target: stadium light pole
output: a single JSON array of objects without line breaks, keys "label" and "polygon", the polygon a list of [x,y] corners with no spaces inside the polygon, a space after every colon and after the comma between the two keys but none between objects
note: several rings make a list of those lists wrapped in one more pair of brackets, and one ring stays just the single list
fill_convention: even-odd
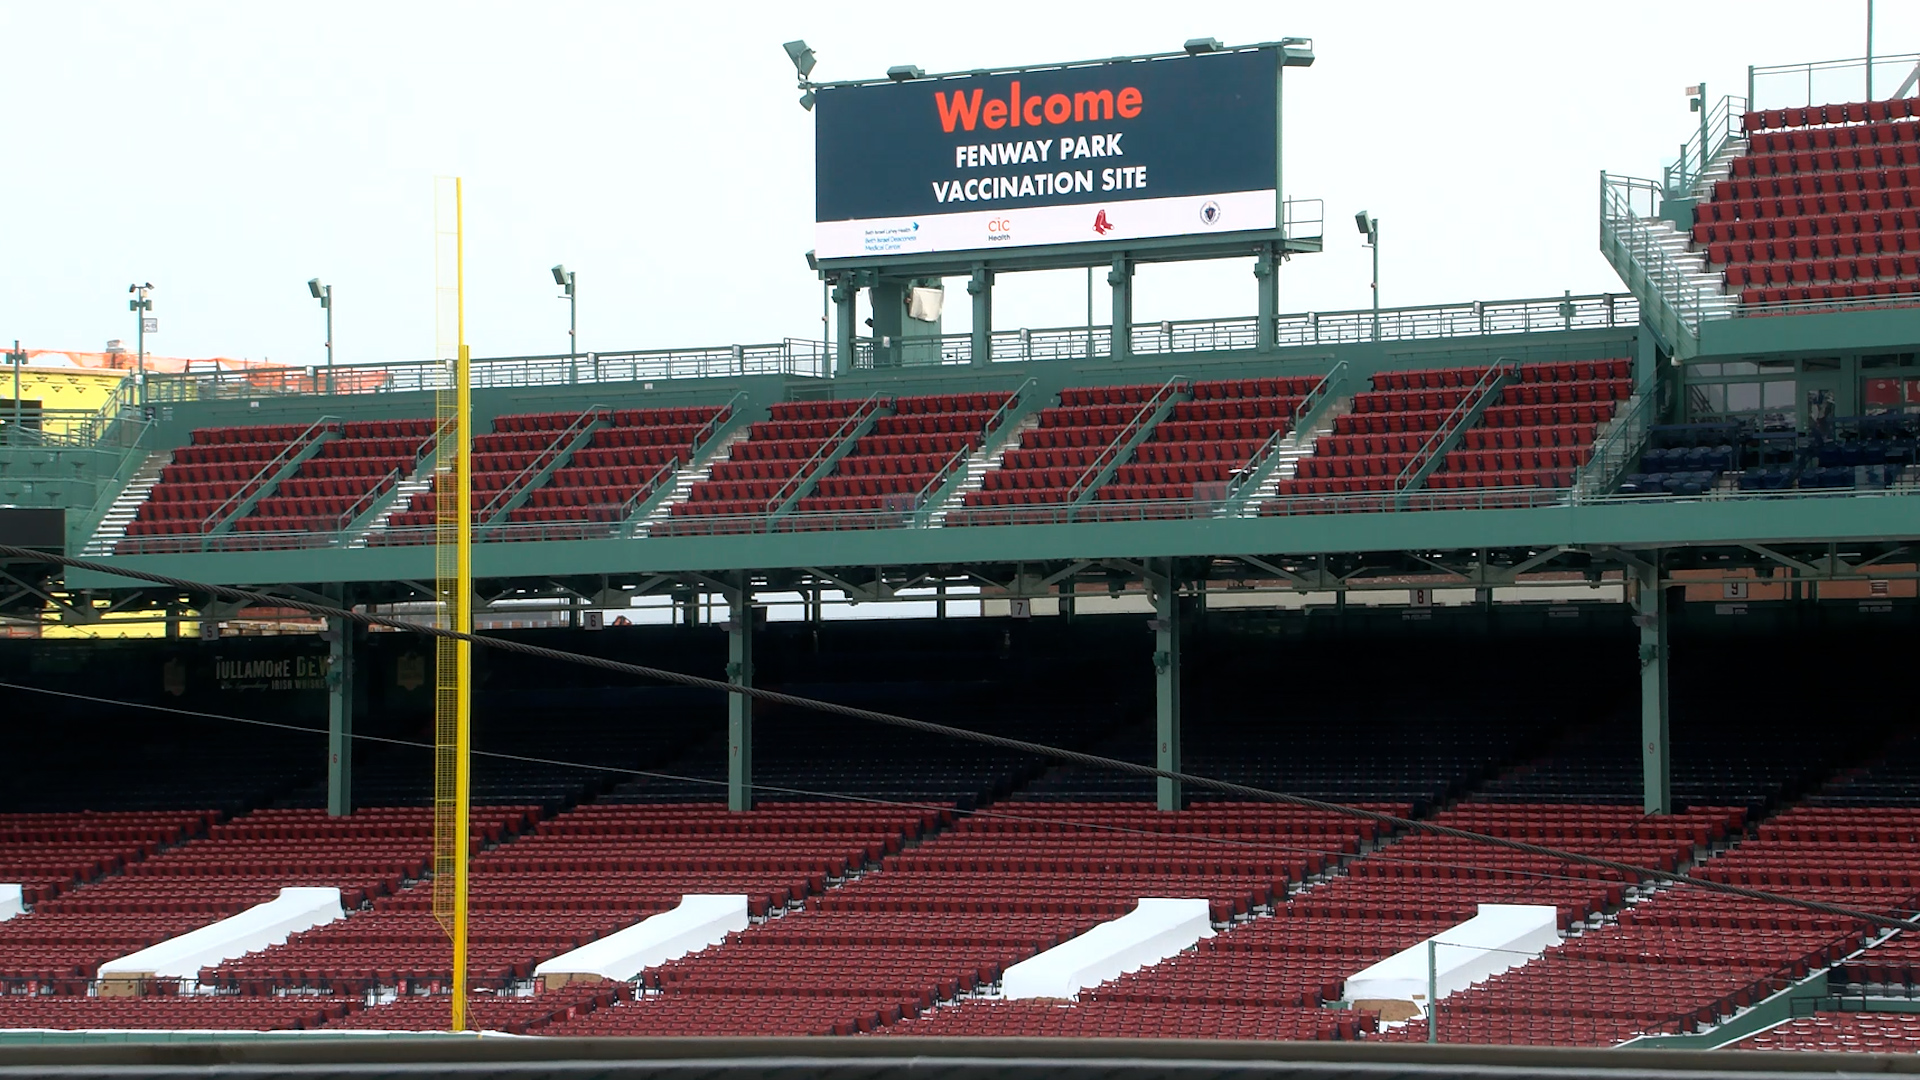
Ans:
[{"label": "stadium light pole", "polygon": [[129,308],[137,314],[137,347],[135,377],[139,402],[143,410],[147,403],[147,392],[144,374],[144,336],[148,319],[146,313],[153,308],[148,294],[154,287],[150,281],[142,284],[130,284],[128,291],[136,297],[129,301]]},{"label": "stadium light pole", "polygon": [[567,300],[570,308],[569,333],[569,358],[578,357],[577,338],[577,315],[576,276],[575,272],[567,270],[562,263],[554,266],[551,271],[556,284],[564,289],[564,293],[558,298]]},{"label": "stadium light pole", "polygon": [[332,286],[323,285],[318,278],[312,278],[307,283],[311,296],[318,301],[325,312],[326,334],[325,346],[326,352],[326,378],[327,392],[331,394],[333,387],[334,346],[332,324],[333,312],[331,302]]},{"label": "stadium light pole", "polygon": [[1355,214],[1355,223],[1360,233],[1366,237],[1365,245],[1372,249],[1373,266],[1371,287],[1372,293],[1372,340],[1378,341],[1380,332],[1379,321],[1380,298],[1379,281],[1379,224],[1378,219],[1369,215],[1367,211],[1363,210]]}]

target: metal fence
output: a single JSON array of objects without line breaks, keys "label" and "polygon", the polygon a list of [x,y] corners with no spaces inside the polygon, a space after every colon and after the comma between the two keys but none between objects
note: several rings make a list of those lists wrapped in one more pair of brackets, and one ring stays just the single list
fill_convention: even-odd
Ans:
[{"label": "metal fence", "polygon": [[1870,67],[1865,57],[1779,65],[1749,67],[1748,96],[1753,109],[1773,109],[1909,97],[1920,83],[1920,53],[1874,55]]}]

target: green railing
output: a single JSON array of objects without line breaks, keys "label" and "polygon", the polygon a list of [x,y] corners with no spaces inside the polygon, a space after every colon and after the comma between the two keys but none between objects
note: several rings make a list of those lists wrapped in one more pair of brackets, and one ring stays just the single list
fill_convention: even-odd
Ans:
[{"label": "green railing", "polygon": [[1680,148],[1678,160],[1663,168],[1663,183],[1670,198],[1688,198],[1695,190],[1713,161],[1730,143],[1744,138],[1743,121],[1747,108],[1747,98],[1729,95],[1723,97],[1708,113],[1703,123]]},{"label": "green railing", "polygon": [[1700,325],[1710,319],[1732,317],[1722,293],[1696,270],[1684,266],[1658,241],[1662,235],[1672,235],[1672,225],[1660,216],[1661,204],[1668,196],[1662,185],[1653,181],[1601,173],[1600,244],[1602,252],[1645,307],[1647,319],[1677,356],[1691,356],[1697,351]]},{"label": "green railing", "polygon": [[1592,455],[1576,474],[1573,487],[1576,498],[1583,500],[1607,495],[1617,487],[1621,477],[1639,456],[1650,429],[1654,410],[1651,404],[1657,394],[1651,388],[1634,397],[1626,409],[1617,414],[1603,439],[1595,447]]}]

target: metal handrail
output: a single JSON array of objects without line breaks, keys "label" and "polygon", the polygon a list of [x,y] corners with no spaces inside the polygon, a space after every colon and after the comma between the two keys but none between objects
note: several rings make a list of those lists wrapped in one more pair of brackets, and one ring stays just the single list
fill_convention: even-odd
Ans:
[{"label": "metal handrail", "polygon": [[868,415],[882,407],[891,407],[893,399],[876,393],[862,401],[782,485],[767,502],[763,513],[770,517],[804,486],[814,470],[844,442],[848,436],[862,424]]},{"label": "metal handrail", "polygon": [[206,536],[226,521],[228,508],[237,502],[244,503],[276,473],[326,431],[337,430],[341,422],[338,418],[328,416],[319,419],[305,429],[201,522],[200,535]]},{"label": "metal handrail", "polygon": [[[1678,161],[1663,168],[1663,182],[1670,197],[1680,198],[1698,189],[1707,168],[1729,142],[1744,138],[1743,120],[1747,110],[1747,98],[1726,94],[1708,114],[1702,126],[1681,146]],[[1706,136],[1706,145],[1702,145],[1702,134]]]},{"label": "metal handrail", "polygon": [[1035,385],[1036,380],[1030,376],[986,420],[979,432],[982,441],[980,449],[965,443],[948,458],[913,497],[910,507],[917,511],[926,507],[940,488],[944,486],[956,472],[962,471],[972,455],[989,444],[992,436],[1006,421],[1028,387]]},{"label": "metal handrail", "polygon": [[330,532],[338,534],[343,532],[375,503],[388,492],[390,486],[397,487],[404,475],[403,470],[396,467],[383,476],[358,499],[336,517]]},{"label": "metal handrail", "polygon": [[1303,426],[1322,406],[1325,400],[1331,397],[1344,379],[1348,364],[1344,360],[1337,363],[1302,399],[1292,412],[1286,425],[1274,431],[1243,467],[1229,480],[1224,501],[1231,506],[1239,496],[1243,488],[1261,475],[1270,460],[1279,454],[1282,448],[1295,440],[1301,432]]},{"label": "metal handrail", "polygon": [[[1620,274],[1638,294],[1655,302],[1655,327],[1661,330],[1677,353],[1690,356],[1697,346],[1700,325],[1709,319],[1733,317],[1728,304],[1710,308],[1705,302],[1710,293],[1655,240],[1656,223],[1667,224],[1659,216],[1659,204],[1666,196],[1663,187],[1654,181],[1601,173],[1601,249]],[[1635,209],[1636,200],[1645,195],[1649,206],[1644,216]]]},{"label": "metal handrail", "polygon": [[1141,407],[1116,436],[1090,463],[1069,489],[1065,501],[1070,505],[1077,503],[1098,477],[1156,412],[1174,395],[1190,391],[1191,381],[1185,376],[1177,375],[1168,379]]},{"label": "metal handrail", "polygon": [[1490,366],[1463,395],[1461,399],[1441,420],[1438,426],[1414,453],[1395,479],[1393,487],[1394,492],[1406,492],[1412,478],[1433,458],[1486,396],[1505,378],[1517,373],[1518,365],[1511,360],[1500,359]]},{"label": "metal handrail", "polygon": [[605,405],[591,405],[531,459],[527,465],[492,496],[487,503],[474,514],[474,520],[483,525],[498,514],[502,505],[518,495],[522,484],[538,474],[586,427],[598,422],[611,412]]},{"label": "metal handrail", "polygon": [[1604,438],[1595,447],[1588,461],[1575,472],[1573,488],[1577,498],[1589,498],[1611,492],[1628,464],[1639,454],[1650,427],[1651,403],[1657,395],[1650,386],[1647,391],[1634,395],[1628,407],[1616,415]]},{"label": "metal handrail", "polygon": [[734,405],[747,397],[746,391],[737,391],[694,436],[691,443],[689,460],[698,454],[708,441],[716,435],[732,418]]}]

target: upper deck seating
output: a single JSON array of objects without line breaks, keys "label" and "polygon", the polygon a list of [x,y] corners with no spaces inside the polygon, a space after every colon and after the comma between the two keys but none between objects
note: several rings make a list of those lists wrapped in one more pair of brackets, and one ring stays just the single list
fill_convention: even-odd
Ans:
[{"label": "upper deck seating", "polygon": [[[1429,490],[1501,487],[1567,487],[1589,455],[1600,428],[1631,392],[1630,363],[1624,359],[1519,365],[1517,380],[1503,387],[1425,480]],[[1350,412],[1336,419],[1333,434],[1316,441],[1313,454],[1301,460],[1294,477],[1279,484],[1282,496],[1393,491],[1454,410],[1465,402],[1485,368],[1382,372],[1372,376],[1372,389],[1354,395]],[[1268,504],[1266,513],[1287,512],[1283,504]]]},{"label": "upper deck seating", "polygon": [[1899,298],[1920,292],[1920,219],[1914,196],[1920,185],[1920,127],[1914,98],[1749,112],[1742,123],[1750,141],[1747,154],[1732,160],[1730,178],[1715,183],[1711,197],[1696,206],[1692,238],[1713,267],[1721,268],[1728,289],[1750,305],[1845,299]]},{"label": "upper deck seating", "polygon": [[503,530],[498,539],[523,539],[582,536],[596,532],[595,528],[625,521],[644,499],[669,482],[676,470],[690,463],[700,444],[731,417],[731,408],[720,406],[681,406],[644,409],[621,409],[539,487],[533,490],[524,503],[509,512],[509,520],[522,528]]},{"label": "upper deck seating", "polygon": [[159,479],[137,511],[116,551],[127,553],[142,550],[141,538],[204,533],[221,523],[216,514],[230,515],[268,479],[261,471],[293,448],[294,441],[308,431],[308,425],[282,424],[195,429],[189,444],[174,450],[172,461],[162,468]]},{"label": "upper deck seating", "polygon": [[1294,410],[1320,380],[1313,376],[1195,382],[1192,387],[1192,400],[1179,403],[1096,494],[1098,499],[1219,501],[1230,482],[1245,471],[1269,441],[1290,431]]},{"label": "upper deck seating", "polygon": [[896,398],[893,414],[879,418],[874,425],[794,509],[804,517],[794,524],[803,527],[835,528],[862,524],[862,516],[881,510],[907,511],[918,508],[986,439],[988,424],[1013,396],[1003,393],[970,393]]},{"label": "upper deck seating", "polygon": [[1130,385],[1068,388],[1060,393],[1060,404],[1039,411],[1036,425],[1002,454],[998,467],[984,473],[981,489],[967,494],[964,508],[949,519],[951,524],[986,523],[1004,518],[980,508],[1067,503],[1081,496],[1103,466],[1111,461],[1113,445],[1143,422],[1158,408],[1154,400],[1163,388],[1155,383]]},{"label": "upper deck seating", "polygon": [[[575,413],[508,414],[495,418],[492,432],[473,436],[471,503],[476,514],[489,507],[510,484],[530,480],[527,470],[545,466],[563,448],[555,445],[574,424],[595,418]],[[387,527],[372,537],[373,542],[383,544],[430,543],[437,516],[437,493],[430,489],[411,496],[406,506],[395,510],[388,518]]]},{"label": "upper deck seating", "polygon": [[798,493],[802,470],[815,468],[872,413],[889,411],[890,403],[884,400],[840,399],[826,401],[781,402],[771,406],[771,419],[753,422],[746,438],[733,444],[727,460],[714,462],[707,477],[693,484],[684,502],[674,503],[671,522],[663,522],[661,532],[711,531],[747,524],[686,520],[716,517],[764,516],[779,508],[780,502]]},{"label": "upper deck seating", "polygon": [[236,532],[280,532],[337,533],[374,507],[379,498],[416,469],[420,461],[432,451],[434,423],[431,419],[352,421],[343,425],[339,437],[325,444],[233,526]]}]

